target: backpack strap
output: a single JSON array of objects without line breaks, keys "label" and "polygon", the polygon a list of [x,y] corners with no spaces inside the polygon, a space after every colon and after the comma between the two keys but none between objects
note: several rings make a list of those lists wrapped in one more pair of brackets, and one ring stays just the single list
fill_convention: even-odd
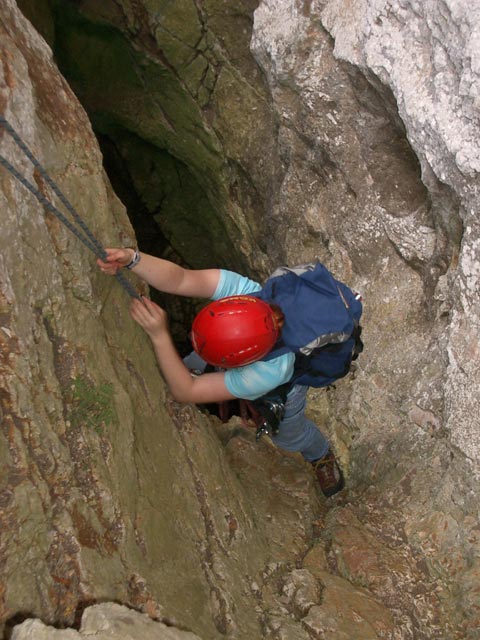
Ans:
[{"label": "backpack strap", "polygon": [[356,360],[358,358],[359,354],[363,352],[364,348],[364,344],[361,338],[362,331],[362,327],[357,321],[354,331],[352,332],[352,336],[354,340],[354,347],[352,353],[352,360]]},{"label": "backpack strap", "polygon": [[316,366],[312,366],[312,360],[322,353],[334,353],[340,351],[345,347],[345,343],[333,343],[314,349],[309,355],[299,352],[295,354],[294,374],[292,380],[294,381],[303,375],[308,374],[314,377],[322,377],[330,379],[338,379],[344,377],[349,373],[352,361],[357,359],[359,355],[364,349],[363,341],[361,339],[362,328],[358,321],[349,339],[353,339],[354,342],[350,358],[346,360],[343,369],[335,373],[323,371]]},{"label": "backpack strap", "polygon": [[[317,367],[313,368],[311,364],[312,355],[308,356],[304,354],[300,353],[296,354],[295,367],[295,372],[294,377],[298,378],[305,374],[307,374],[315,378],[323,378],[336,380],[347,375],[350,371],[351,359],[347,362],[342,370],[334,373],[333,374],[322,370]],[[336,345],[328,345],[320,349],[319,352],[324,351],[338,351],[342,344]]]}]

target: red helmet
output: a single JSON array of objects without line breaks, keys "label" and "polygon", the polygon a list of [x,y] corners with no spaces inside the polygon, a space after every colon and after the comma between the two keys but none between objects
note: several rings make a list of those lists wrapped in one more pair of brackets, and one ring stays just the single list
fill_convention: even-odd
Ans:
[{"label": "red helmet", "polygon": [[238,295],[219,299],[210,303],[199,312],[193,321],[191,338],[195,351],[208,363],[219,367],[228,368],[245,365],[260,359],[270,351],[279,337],[279,331],[278,324],[270,306],[262,300],[252,296],[244,295]]}]

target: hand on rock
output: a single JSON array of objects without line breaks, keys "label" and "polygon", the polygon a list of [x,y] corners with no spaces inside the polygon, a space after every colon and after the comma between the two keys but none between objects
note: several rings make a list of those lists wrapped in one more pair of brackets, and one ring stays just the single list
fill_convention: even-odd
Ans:
[{"label": "hand on rock", "polygon": [[166,312],[160,307],[149,299],[142,297],[141,301],[137,299],[133,299],[131,304],[130,311],[131,317],[144,329],[151,339],[158,337],[165,333],[168,333],[168,317]]}]

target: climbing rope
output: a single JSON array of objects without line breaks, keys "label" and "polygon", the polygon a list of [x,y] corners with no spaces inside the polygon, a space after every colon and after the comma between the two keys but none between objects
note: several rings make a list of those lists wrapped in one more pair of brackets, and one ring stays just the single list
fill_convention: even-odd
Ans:
[{"label": "climbing rope", "polygon": [[[0,164],[26,188],[30,191],[39,202],[53,214],[91,251],[101,260],[106,261],[107,255],[105,249],[95,237],[84,221],[40,163],[35,157],[12,126],[4,117],[0,115],[0,125],[12,138],[18,147],[31,162],[40,175],[51,188],[68,211],[79,228],[74,224],[27,179],[23,176],[19,172],[4,156],[0,154]],[[121,272],[117,271],[115,277],[128,294],[132,297],[140,299],[139,295],[130,282]]]}]

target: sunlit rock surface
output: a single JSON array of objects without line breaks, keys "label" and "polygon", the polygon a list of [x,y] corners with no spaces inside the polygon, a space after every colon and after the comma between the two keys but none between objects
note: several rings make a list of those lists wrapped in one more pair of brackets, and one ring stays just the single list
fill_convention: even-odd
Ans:
[{"label": "sunlit rock surface", "polygon": [[38,620],[28,620],[15,628],[11,640],[80,640],[93,637],[97,640],[106,640],[114,638],[116,640],[201,640],[196,634],[178,629],[153,620],[145,614],[141,614],[124,606],[112,603],[91,606],[86,609],[82,616],[80,631],[69,629],[56,629],[47,626]]},{"label": "sunlit rock surface", "polygon": [[[423,180],[431,195],[436,224],[461,239],[459,250],[452,258],[448,300],[451,304],[446,351],[448,355],[447,378],[445,384],[445,425],[453,443],[478,464],[480,460],[480,425],[477,407],[478,397],[471,391],[480,384],[480,368],[478,355],[479,331],[479,224],[478,220],[480,156],[479,89],[480,58],[479,33],[480,7],[469,3],[450,0],[421,2],[413,0],[400,3],[395,10],[386,2],[358,2],[354,6],[341,0],[323,3],[322,21],[334,38],[335,56],[352,64],[392,91],[409,140],[420,162]],[[445,284],[442,280],[437,287],[437,300],[445,298]],[[455,202],[455,210],[449,211],[444,200]]]},{"label": "sunlit rock surface", "polygon": [[[478,110],[476,92],[478,73],[477,9],[464,2],[284,2],[264,0],[255,13],[252,51],[266,72],[280,120],[279,140],[287,166],[275,213],[279,220],[295,217],[295,232],[284,226],[289,261],[317,254],[365,295],[365,353],[355,382],[341,385],[328,399],[320,395],[314,412],[318,420],[329,420],[350,469],[354,501],[332,518],[331,543],[345,548],[334,553],[340,573],[357,584],[368,585],[381,601],[401,610],[404,594],[413,603],[410,620],[397,618],[399,637],[477,637],[480,613],[471,575],[478,577],[478,473],[480,460],[478,402],[478,235]],[[393,572],[370,566],[379,583],[368,578],[369,553],[356,554],[355,529],[339,526],[347,516],[363,528],[361,550],[383,544],[403,550],[411,559]],[[376,566],[386,554],[374,552]],[[297,233],[309,241],[300,245]]]}]

